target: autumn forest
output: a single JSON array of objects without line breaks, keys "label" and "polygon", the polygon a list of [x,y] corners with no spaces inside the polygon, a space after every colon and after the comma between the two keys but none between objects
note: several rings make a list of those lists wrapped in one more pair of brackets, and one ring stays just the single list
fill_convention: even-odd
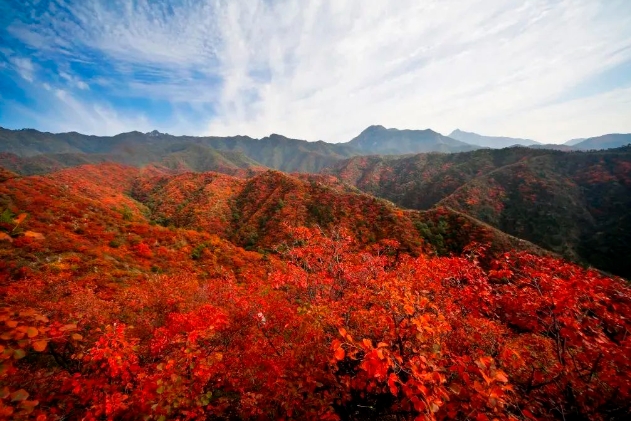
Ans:
[{"label": "autumn forest", "polygon": [[[0,419],[35,420],[459,420],[624,420],[631,416],[631,296],[629,256],[631,240],[631,156],[630,147],[588,152],[526,148],[484,149],[451,154],[435,152],[400,156],[366,156],[326,146],[293,145],[284,141],[261,163],[264,152],[188,145],[161,151],[151,162],[130,161],[129,145],[124,155],[83,152],[33,155],[3,153],[0,174]],[[302,157],[288,168],[288,156]]]}]

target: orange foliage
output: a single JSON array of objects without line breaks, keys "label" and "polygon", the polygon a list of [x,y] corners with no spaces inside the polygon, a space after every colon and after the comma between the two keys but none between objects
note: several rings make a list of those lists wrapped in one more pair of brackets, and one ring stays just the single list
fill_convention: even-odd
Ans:
[{"label": "orange foliage", "polygon": [[[13,224],[1,227],[13,242],[0,242],[0,399],[0,417],[45,420],[149,419],[386,419],[545,419],[571,417],[601,420],[628,415],[631,401],[631,291],[626,282],[555,259],[516,251],[503,252],[479,243],[495,239],[463,217],[441,209],[425,214],[412,214],[372,198],[325,185],[332,180],[308,181],[271,171],[244,181],[218,174],[149,175],[110,165],[43,177],[11,178],[0,184],[1,205],[15,214],[29,214],[13,234]],[[453,255],[441,257],[427,251],[413,224],[434,218],[458,230],[444,238]],[[261,252],[246,251],[229,240],[242,241],[252,233]],[[96,183],[93,172],[114,172],[107,183]],[[155,223],[157,214],[173,221],[168,228]],[[27,232],[44,233],[37,241]],[[132,190],[141,203],[124,194]]]}]

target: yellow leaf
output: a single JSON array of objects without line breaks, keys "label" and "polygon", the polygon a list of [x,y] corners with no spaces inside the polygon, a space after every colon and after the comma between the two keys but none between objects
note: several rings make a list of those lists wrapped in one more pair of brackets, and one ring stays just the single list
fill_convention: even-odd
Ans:
[{"label": "yellow leaf", "polygon": [[75,334],[71,334],[73,335],[71,336],[73,340],[80,341],[83,339],[82,335],[81,335],[77,333],[73,333]]},{"label": "yellow leaf", "polygon": [[21,401],[19,405],[21,409],[22,407],[22,412],[25,414],[30,414],[35,410],[35,406],[39,405],[39,401],[35,400],[31,401]]},{"label": "yellow leaf", "polygon": [[17,216],[14,220],[14,222],[17,226],[18,225],[24,221],[26,219],[27,215],[26,213],[21,213],[21,214]]},{"label": "yellow leaf", "polygon": [[23,389],[20,389],[10,394],[11,400],[14,401],[23,401],[27,399],[29,395],[30,394]]},{"label": "yellow leaf", "polygon": [[459,395],[462,389],[458,384],[453,384],[450,386],[449,387],[453,393],[454,392],[457,395]]},{"label": "yellow leaf", "polygon": [[481,371],[480,373],[482,377],[483,377],[487,384],[491,384],[492,379],[490,377],[486,376],[484,372]]},{"label": "yellow leaf", "polygon": [[495,379],[501,382],[506,383],[508,382],[508,379],[506,375],[501,371],[497,371],[494,377],[495,377]]},{"label": "yellow leaf", "polygon": [[384,359],[383,351],[382,349],[378,349],[377,351],[377,355],[381,361],[382,360]]},{"label": "yellow leaf", "polygon": [[34,341],[32,345],[34,350],[38,352],[41,352],[45,350],[47,346],[47,341],[43,340],[38,340],[40,341]]},{"label": "yellow leaf", "polygon": [[24,236],[36,240],[44,240],[45,238],[43,234],[31,231],[26,231],[25,233],[24,231]]},{"label": "yellow leaf", "polygon": [[33,338],[38,335],[39,332],[37,328],[33,327],[28,327],[26,332],[28,337],[31,338]]}]

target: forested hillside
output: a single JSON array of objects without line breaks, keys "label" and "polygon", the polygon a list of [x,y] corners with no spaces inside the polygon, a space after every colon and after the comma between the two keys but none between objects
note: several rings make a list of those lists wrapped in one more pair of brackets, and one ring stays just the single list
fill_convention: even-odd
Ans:
[{"label": "forested hillside", "polygon": [[142,169],[114,164],[80,166],[42,176],[22,177],[4,170],[0,184],[0,293],[3,298],[0,326],[0,414],[5,418],[49,420],[110,419],[416,419],[623,419],[630,414],[631,291],[624,280],[580,268],[469,217],[443,207],[423,212],[402,210],[387,201],[366,195],[326,175],[287,175],[273,170],[237,177],[216,173],[173,174],[155,165]]},{"label": "forested hillside", "polygon": [[[314,172],[341,159],[360,153],[347,145],[303,141],[274,134],[261,139],[255,139],[245,136],[217,137],[174,136],[155,131],[149,133],[131,132],[109,137],[88,136],[78,133],[46,133],[35,130],[9,130],[0,128],[0,162],[0,166],[27,174],[40,174],[68,167],[91,163],[114,162],[136,166],[141,166],[151,163],[163,163],[168,166],[177,165],[188,170],[197,171],[221,170],[226,167],[268,167],[286,171]],[[220,166],[217,161],[222,161]]]},{"label": "forested hillside", "polygon": [[339,163],[325,171],[364,191],[389,200],[403,207],[414,209],[428,209],[436,205],[446,206],[472,216],[514,236],[525,239],[573,260],[585,263],[627,277],[631,277],[631,268],[626,260],[618,257],[631,253],[629,214],[631,207],[631,151],[630,147],[592,152],[567,152],[517,147],[498,150],[483,150],[458,154],[423,154],[400,157],[357,157]]}]

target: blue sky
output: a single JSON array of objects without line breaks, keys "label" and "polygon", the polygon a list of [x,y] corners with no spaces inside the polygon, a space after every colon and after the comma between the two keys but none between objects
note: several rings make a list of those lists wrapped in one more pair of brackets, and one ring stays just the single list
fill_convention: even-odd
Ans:
[{"label": "blue sky", "polygon": [[30,127],[52,132],[75,131],[91,134],[113,134],[134,130],[147,131],[155,129],[175,134],[212,135],[244,134],[259,137],[274,133],[310,140],[348,141],[371,123],[398,128],[431,128],[445,134],[456,128],[491,135],[526,137],[551,143],[615,132],[631,132],[631,0],[424,0],[375,1],[231,0],[126,1],[108,0],[0,0],[0,126],[11,128]]}]

